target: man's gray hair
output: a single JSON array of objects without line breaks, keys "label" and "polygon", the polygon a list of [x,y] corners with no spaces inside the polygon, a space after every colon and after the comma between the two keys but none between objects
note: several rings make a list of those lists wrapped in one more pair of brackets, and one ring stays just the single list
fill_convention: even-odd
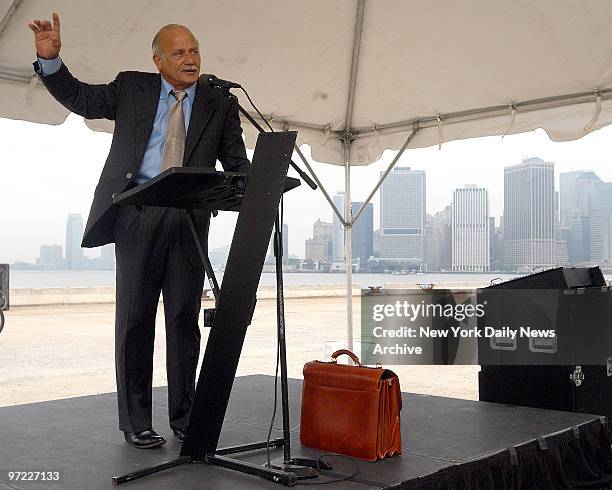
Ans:
[{"label": "man's gray hair", "polygon": [[169,30],[178,29],[185,30],[191,34],[193,38],[197,40],[193,34],[190,29],[185,26],[178,24],[168,24],[161,28],[157,33],[153,39],[152,44],[152,50],[154,55],[161,57],[163,53],[160,47],[160,40],[163,33]]}]

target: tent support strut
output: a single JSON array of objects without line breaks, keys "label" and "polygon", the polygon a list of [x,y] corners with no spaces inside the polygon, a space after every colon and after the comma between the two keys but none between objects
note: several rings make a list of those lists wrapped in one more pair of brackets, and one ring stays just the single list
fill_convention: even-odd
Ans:
[{"label": "tent support strut", "polygon": [[318,178],[316,174],[303,154],[297,145],[296,145],[294,149],[304,164],[308,171],[310,175],[313,179],[317,185],[332,208],[333,212],[338,216],[343,227],[347,227],[347,223],[345,220],[342,212],[337,208],[332,199],[323,185]]},{"label": "tent support strut", "polygon": [[408,136],[404,143],[387,168],[367,198],[362,204],[357,212],[352,218],[351,227],[355,224],[367,205],[371,200],[382,184],[385,179],[389,173],[394,167],[407,148],[410,143],[416,135],[419,129],[418,127],[415,127]]}]

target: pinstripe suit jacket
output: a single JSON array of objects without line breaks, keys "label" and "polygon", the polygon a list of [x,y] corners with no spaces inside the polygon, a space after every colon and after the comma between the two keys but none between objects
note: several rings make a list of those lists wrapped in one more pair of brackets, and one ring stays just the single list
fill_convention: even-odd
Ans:
[{"label": "pinstripe suit jacket", "polygon": [[[116,121],[111,148],[95,192],[82,243],[82,247],[94,247],[114,242],[114,224],[118,207],[112,204],[113,196],[125,190],[136,178],[151,134],[161,88],[161,78],[159,74],[138,72],[121,72],[110,84],[92,85],[78,81],[63,64],[59,71],[51,75],[40,77],[45,86],[54,98],[71,111],[89,119],[105,118]],[[186,138],[183,166],[214,167],[218,158],[226,171],[249,171],[249,162],[247,158],[237,109],[220,90],[212,89],[202,78],[197,86]],[[196,215],[196,220],[208,219],[208,215],[202,211]]]}]

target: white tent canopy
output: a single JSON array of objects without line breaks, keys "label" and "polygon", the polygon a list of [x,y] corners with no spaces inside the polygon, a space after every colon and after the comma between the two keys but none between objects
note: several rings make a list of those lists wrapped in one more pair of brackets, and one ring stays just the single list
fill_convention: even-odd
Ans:
[{"label": "white tent canopy", "polygon": [[[44,0],[0,0],[0,116],[52,124],[61,124],[68,114],[32,76],[33,37],[26,24],[34,18],[50,18],[50,7],[58,9],[62,23],[62,58],[78,78],[93,83],[108,83],[120,70],[152,70],[150,40],[159,27],[170,22],[188,25],[201,42],[204,72],[241,83],[254,98],[264,115],[276,129],[299,130],[298,144],[309,144],[314,160],[346,166],[346,204],[343,220],[347,227],[347,263],[350,263],[350,228],[354,220],[350,211],[350,165],[366,165],[379,159],[384,150],[425,147],[463,138],[520,133],[542,127],[554,141],[573,140],[612,122],[612,2],[605,0],[520,0],[497,2],[482,0],[415,2],[403,0],[260,0],[175,0],[171,5],[143,0],[92,2],[65,0],[52,6]],[[246,122],[247,145],[253,146],[256,133]],[[105,121],[88,121],[93,129],[112,129]],[[349,331],[352,311],[348,294]]]},{"label": "white tent canopy", "polygon": [[[309,143],[315,161],[344,164],[343,138],[347,128],[352,140],[350,159],[352,165],[366,165],[379,159],[384,149],[399,149],[412,126],[422,128],[409,146],[424,147],[455,139],[522,132],[543,127],[555,142],[582,137],[596,111],[596,89],[602,97],[601,111],[591,130],[612,123],[612,80],[611,3],[603,0],[552,0],[497,2],[482,0],[419,2],[400,0],[321,0],[203,1],[175,0],[170,15],[167,4],[145,1],[88,2],[65,0],[56,5],[62,20],[62,57],[75,75],[93,83],[107,83],[122,69],[154,71],[149,44],[158,27],[173,21],[188,25],[200,40],[203,54],[203,71],[244,84],[276,128],[298,129],[300,144]],[[0,116],[53,124],[62,123],[68,113],[39,86],[30,87],[33,38],[26,23],[34,18],[50,18],[50,3],[42,0],[4,1],[0,3],[0,76],[2,83]],[[249,144],[253,144],[255,133],[245,124]],[[90,122],[92,129],[110,128],[99,122]],[[512,103],[517,113],[512,123]]]}]

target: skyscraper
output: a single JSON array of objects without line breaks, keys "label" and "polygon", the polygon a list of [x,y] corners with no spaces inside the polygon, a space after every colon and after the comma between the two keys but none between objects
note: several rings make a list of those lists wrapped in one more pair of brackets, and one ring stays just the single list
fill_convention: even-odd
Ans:
[{"label": "skyscraper", "polygon": [[[352,254],[353,258],[360,257],[360,269],[362,270],[367,266],[367,262],[370,257],[374,255],[373,246],[373,203],[368,203],[357,221],[352,228]],[[352,202],[352,213],[354,217],[361,207],[362,202]]]},{"label": "skyscraper", "polygon": [[576,200],[577,208],[579,211],[579,216],[591,216],[594,207],[599,195],[600,190],[599,185],[602,181],[593,171],[587,170],[589,171],[583,171],[576,181]]},{"label": "skyscraper", "polygon": [[559,195],[560,205],[560,216],[561,226],[567,226],[571,220],[572,212],[578,208],[576,189],[576,181],[581,176],[584,171],[582,170],[577,170],[575,171],[563,172],[559,174],[560,196]]},{"label": "skyscraper", "polygon": [[70,214],[67,219],[66,234],[66,242],[65,246],[66,254],[65,260],[67,269],[72,270],[77,270],[81,268],[83,261],[84,254],[80,244],[81,244],[83,233],[83,220],[81,214]]},{"label": "skyscraper", "polygon": [[395,259],[408,262],[420,269],[424,263],[426,212],[425,214],[426,198],[426,183],[425,172],[421,170],[412,170],[408,167],[396,167],[386,178],[381,187],[380,196],[381,249],[380,257],[384,259]]},{"label": "skyscraper", "polygon": [[467,185],[463,188],[454,189],[453,198],[452,221],[452,270],[457,271],[466,271],[485,272],[489,271],[490,265],[489,206],[488,190],[474,185]]},{"label": "skyscraper", "polygon": [[441,270],[446,271],[451,270],[452,266],[452,206],[448,205],[442,210],[437,212],[432,216],[427,218],[429,230],[427,237],[426,257],[427,259],[427,271]]},{"label": "skyscraper", "polygon": [[[333,214],[333,236],[332,240],[333,254],[334,257],[344,257],[345,253],[344,248],[344,230],[341,222],[335,212]],[[344,192],[337,192],[333,197],[333,202],[343,217],[345,214],[345,196]]]},{"label": "skyscraper", "polygon": [[578,170],[560,174],[560,186],[561,226],[569,229],[567,241],[567,248],[570,262],[576,264],[591,261],[591,216],[596,198],[597,186],[603,181],[591,170]]},{"label": "skyscraper", "polygon": [[605,269],[610,269],[612,262],[612,182],[601,182],[596,187],[595,199],[591,217],[591,260],[597,263]]},{"label": "skyscraper", "polygon": [[539,158],[528,158],[520,164],[504,168],[504,265],[508,270],[529,269],[539,266],[552,266],[556,264],[555,256],[554,163],[546,162]]},{"label": "skyscraper", "polygon": [[490,249],[490,270],[499,270],[503,269],[503,248],[504,250],[503,241],[503,217],[500,217],[500,224],[497,228],[495,225],[495,218],[491,216],[489,224],[490,230],[489,229]]},{"label": "skyscraper", "polygon": [[425,240],[428,245],[425,249],[425,253],[423,269],[425,271],[436,271],[440,270],[440,262],[438,252],[438,248],[436,245],[436,231],[434,228],[434,217],[430,214],[426,213]]}]

